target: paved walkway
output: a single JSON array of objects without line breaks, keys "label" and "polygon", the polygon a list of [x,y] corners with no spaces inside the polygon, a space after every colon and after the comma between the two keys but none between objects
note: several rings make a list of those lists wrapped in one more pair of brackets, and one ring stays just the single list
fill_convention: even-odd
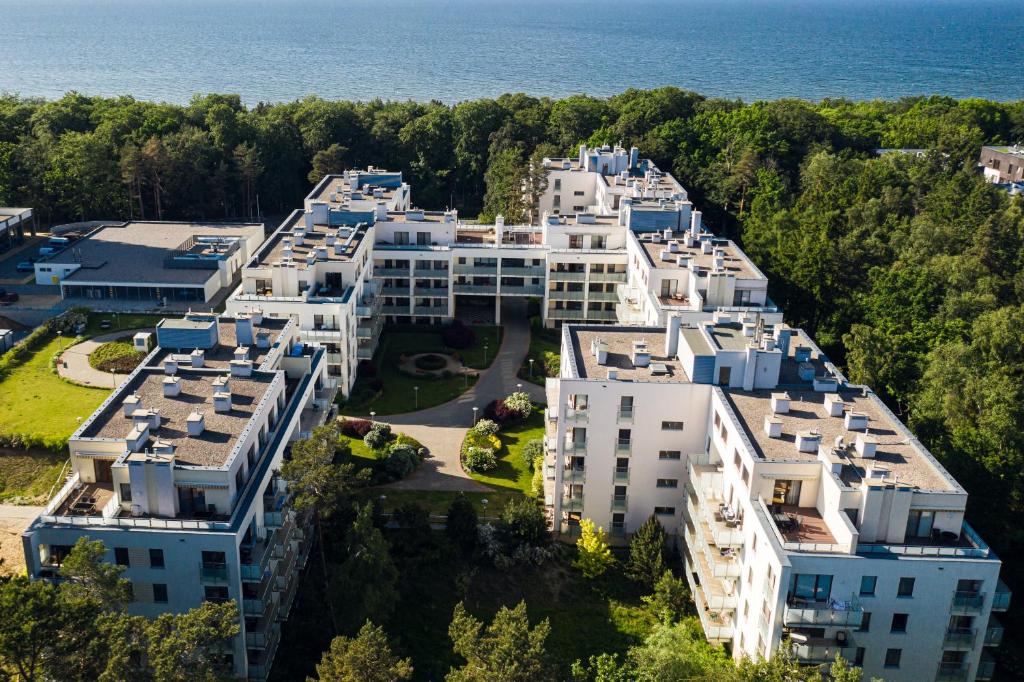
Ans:
[{"label": "paved walkway", "polygon": [[516,391],[518,383],[537,402],[545,403],[544,388],[518,379],[516,375],[529,350],[530,332],[524,301],[522,311],[514,303],[502,313],[504,335],[499,353],[488,369],[482,373],[474,387],[457,398],[444,404],[416,412],[378,418],[394,426],[394,430],[406,433],[420,441],[432,454],[411,476],[386,486],[400,489],[489,491],[491,488],[470,478],[461,467],[459,452],[466,430],[473,424],[473,406],[479,407],[478,416],[482,417],[482,412],[487,403]]},{"label": "paved walkway", "polygon": [[0,504],[0,561],[0,574],[24,574],[25,569],[24,552],[21,534],[36,517],[44,511],[44,507]]},{"label": "paved walkway", "polygon": [[[58,372],[59,376],[84,385],[111,389],[115,387],[115,381],[110,372],[104,372],[94,369],[89,363],[89,355],[101,345],[107,342],[133,336],[137,331],[151,331],[148,329],[136,329],[119,331],[97,336],[69,347],[64,350],[58,363]],[[124,377],[126,374],[116,374],[115,377]]]}]

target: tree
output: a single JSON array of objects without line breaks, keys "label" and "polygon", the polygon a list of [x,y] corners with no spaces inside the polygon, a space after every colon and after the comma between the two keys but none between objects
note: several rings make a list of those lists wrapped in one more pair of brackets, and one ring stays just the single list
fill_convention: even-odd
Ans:
[{"label": "tree", "polygon": [[308,175],[309,181],[314,184],[320,182],[325,176],[333,174],[340,174],[348,168],[347,161],[350,152],[348,148],[337,143],[333,143],[328,148],[317,151],[312,158],[312,168]]},{"label": "tree", "polygon": [[325,652],[321,661],[316,667],[318,682],[394,682],[411,679],[413,671],[410,658],[401,659],[393,654],[386,636],[382,628],[367,621],[354,638],[334,637],[329,650]]},{"label": "tree", "polygon": [[510,499],[501,512],[498,524],[498,533],[506,547],[511,548],[523,544],[531,546],[538,546],[544,544],[548,539],[547,521],[542,511],[534,500],[524,497]]},{"label": "tree", "polygon": [[346,558],[338,567],[330,589],[339,597],[339,603],[346,604],[344,622],[353,629],[360,623],[369,618],[386,621],[392,612],[398,600],[397,584],[398,574],[389,552],[388,544],[380,530],[373,526],[374,511],[372,503],[368,502],[357,509],[356,518],[345,537]]},{"label": "tree", "polygon": [[581,534],[576,543],[577,555],[573,565],[580,570],[586,578],[594,578],[600,576],[610,567],[616,563],[612,554],[603,528],[595,526],[593,521],[585,518],[580,521]]},{"label": "tree", "polygon": [[467,612],[463,603],[457,603],[448,633],[454,644],[454,651],[467,662],[461,668],[452,668],[445,678],[449,682],[541,682],[555,679],[554,672],[546,659],[545,643],[551,629],[547,618],[530,629],[525,602],[521,602],[512,609],[501,607],[488,627]]},{"label": "tree", "polygon": [[60,568],[61,577],[68,581],[65,585],[77,596],[91,599],[104,608],[119,611],[124,609],[131,600],[131,582],[121,577],[125,567],[103,562],[107,550],[101,540],[91,541],[83,535],[77,541]]},{"label": "tree", "polygon": [[678,622],[688,612],[691,601],[689,592],[683,580],[675,576],[671,570],[666,570],[655,585],[653,594],[642,597],[643,601],[660,622],[667,624]]},{"label": "tree", "polygon": [[475,508],[465,494],[460,492],[453,500],[448,508],[445,531],[447,536],[460,547],[464,554],[470,553],[476,545],[478,534],[478,516]]},{"label": "tree", "polygon": [[240,631],[238,610],[234,601],[219,604],[206,602],[199,607],[182,614],[163,613],[146,626],[147,662],[155,682],[226,682],[235,678],[222,650]]},{"label": "tree", "polygon": [[652,514],[636,531],[630,541],[630,559],[626,566],[627,574],[635,580],[652,587],[663,575],[666,569],[666,534],[656,516]]},{"label": "tree", "polygon": [[626,665],[633,679],[645,682],[675,682],[679,680],[729,680],[734,678],[735,672],[733,662],[720,647],[714,647],[707,642],[698,622],[693,619],[672,625],[657,625],[641,646],[632,647],[628,652]]},{"label": "tree", "polygon": [[312,511],[317,532],[322,571],[328,607],[336,633],[338,622],[330,594],[325,545],[323,537],[323,520],[330,517],[337,511],[346,488],[346,479],[351,473],[351,467],[335,463],[342,448],[340,444],[338,421],[314,429],[310,438],[295,442],[292,447],[292,457],[282,465],[281,473],[293,495],[293,507],[300,513]]}]

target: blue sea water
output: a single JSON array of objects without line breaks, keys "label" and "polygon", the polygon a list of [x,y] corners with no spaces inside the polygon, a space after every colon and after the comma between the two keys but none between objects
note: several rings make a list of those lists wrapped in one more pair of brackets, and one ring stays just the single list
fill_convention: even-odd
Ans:
[{"label": "blue sea water", "polygon": [[384,98],[454,101],[515,91],[554,96],[583,92],[607,96],[631,87],[674,85],[708,94],[749,100],[781,97],[870,99],[929,93],[1008,100],[1024,98],[1024,0],[8,0],[0,0],[0,91],[55,98],[68,90],[178,102],[202,92],[238,92],[247,103],[291,100],[312,93],[329,98],[359,99]]}]

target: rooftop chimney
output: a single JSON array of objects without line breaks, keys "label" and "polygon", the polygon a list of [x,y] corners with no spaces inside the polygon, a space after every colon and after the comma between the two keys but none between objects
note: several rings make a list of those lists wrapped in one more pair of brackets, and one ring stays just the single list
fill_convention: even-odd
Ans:
[{"label": "rooftop chimney", "polygon": [[789,412],[790,406],[790,398],[787,393],[783,392],[779,393],[771,393],[771,406],[773,414],[784,414]]},{"label": "rooftop chimney", "polygon": [[214,392],[226,392],[230,393],[230,378],[227,376],[218,376],[213,380],[212,385]]},{"label": "rooftop chimney", "polygon": [[202,413],[194,410],[187,418],[187,425],[188,435],[191,437],[196,437],[203,434],[205,427],[205,419]]},{"label": "rooftop chimney", "polygon": [[149,437],[149,426],[147,422],[140,424],[134,424],[133,427],[126,437],[126,444],[130,452],[136,453],[141,451],[144,445],[147,441]]},{"label": "rooftop chimney", "polygon": [[137,393],[133,393],[125,398],[123,402],[123,413],[125,417],[131,417],[134,412],[142,407],[142,399]]},{"label": "rooftop chimney", "polygon": [[695,239],[699,237],[702,229],[702,215],[701,211],[695,210],[691,212],[690,232],[690,236]]},{"label": "rooftop chimney", "polygon": [[844,421],[845,429],[853,431],[862,431],[868,427],[868,418],[867,414],[851,411],[846,413]]},{"label": "rooftop chimney", "polygon": [[230,412],[232,405],[232,393],[218,392],[213,394],[213,400],[215,412],[220,413]]},{"label": "rooftop chimney", "polygon": [[855,446],[855,450],[861,458],[872,459],[875,457],[877,446],[877,438],[868,434],[860,433],[856,435]]},{"label": "rooftop chimney", "polygon": [[783,422],[780,418],[766,415],[764,419],[764,432],[771,438],[780,438],[782,433],[782,426]]},{"label": "rooftop chimney", "polygon": [[599,365],[603,365],[607,363],[607,356],[608,348],[607,343],[596,337],[592,339],[591,346],[591,354],[596,357]]},{"label": "rooftop chimney", "polygon": [[301,229],[297,229],[293,231],[293,242],[296,246],[300,246],[304,245],[304,239],[306,234],[305,230]]},{"label": "rooftop chimney", "polygon": [[230,372],[232,376],[239,377],[249,377],[252,373],[252,362],[247,360],[233,360],[229,362],[230,368]]},{"label": "rooftop chimney", "polygon": [[264,315],[261,308],[253,308],[250,314],[253,323],[257,325],[262,324]]},{"label": "rooftop chimney", "polygon": [[256,344],[257,348],[264,349],[269,348],[271,344],[270,340],[270,336],[269,332],[265,331],[259,331],[256,335]]},{"label": "rooftop chimney", "polygon": [[178,368],[178,364],[176,360],[172,358],[167,358],[164,362],[164,373],[167,375],[176,375]]},{"label": "rooftop chimney", "polygon": [[820,433],[813,431],[798,431],[796,435],[796,447],[799,452],[817,452],[821,437]]},{"label": "rooftop chimney", "polygon": [[171,398],[176,397],[180,394],[181,388],[181,381],[179,377],[173,376],[168,376],[163,379],[163,396]]},{"label": "rooftop chimney", "polygon": [[234,351],[233,355],[233,359],[237,361],[244,361],[248,359],[249,355],[249,350],[247,345],[253,342],[253,338],[249,338],[245,344],[240,344]]},{"label": "rooftop chimney", "polygon": [[824,403],[827,414],[832,417],[838,417],[842,416],[845,407],[845,403],[837,392],[836,394],[827,394]]},{"label": "rooftop chimney", "polygon": [[632,345],[631,359],[634,367],[645,367],[649,366],[651,357],[649,349],[646,341],[640,340],[633,340]]},{"label": "rooftop chimney", "polygon": [[191,366],[194,368],[201,368],[204,366],[205,358],[204,350],[196,349],[191,352],[190,356],[191,360]]},{"label": "rooftop chimney", "polygon": [[238,346],[242,347],[250,345],[254,342],[254,328],[252,319],[248,314],[240,313],[236,318],[235,322],[236,340]]},{"label": "rooftop chimney", "polygon": [[665,357],[670,358],[676,358],[678,350],[678,341],[680,333],[681,323],[681,318],[677,315],[669,315],[667,322],[666,335],[664,353]]}]

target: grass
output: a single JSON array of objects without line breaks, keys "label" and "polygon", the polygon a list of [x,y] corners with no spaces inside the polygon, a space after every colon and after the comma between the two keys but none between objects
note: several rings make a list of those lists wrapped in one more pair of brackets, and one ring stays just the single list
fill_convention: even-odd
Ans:
[{"label": "grass", "polygon": [[28,451],[3,449],[0,452],[0,502],[11,503],[39,504],[45,502],[46,497],[53,485],[59,481],[63,467],[67,460],[66,454],[43,450],[32,450]]},{"label": "grass", "polygon": [[503,490],[512,490],[531,495],[532,473],[522,460],[521,452],[527,441],[544,438],[544,409],[535,405],[533,412],[524,422],[508,426],[498,433],[502,443],[501,449],[497,452],[498,464],[492,471],[469,474],[476,480]]},{"label": "grass", "polygon": [[103,344],[96,348],[89,356],[89,362],[90,366],[100,371],[109,372],[129,373],[140,363],[145,356],[143,352],[136,350],[131,341],[112,341]]},{"label": "grass", "polygon": [[[374,410],[379,415],[398,414],[436,406],[456,398],[475,384],[476,376],[457,376],[449,378],[416,378],[403,375],[398,371],[399,358],[403,355],[433,352],[453,352],[444,346],[439,328],[400,330],[385,328],[374,362],[377,368],[377,376],[384,385],[380,395],[367,402],[352,402],[343,408],[344,413],[365,415]],[[484,369],[492,363],[500,345],[501,330],[497,327],[473,327],[477,337],[472,347],[457,351],[467,366],[477,369]],[[366,379],[359,379],[353,391],[353,396],[357,396],[370,381]],[[488,346],[485,364],[484,347],[485,342]],[[415,388],[419,386],[417,400]]]},{"label": "grass", "polygon": [[[570,664],[601,652],[624,654],[628,647],[641,642],[655,625],[655,619],[644,609],[640,598],[647,590],[626,578],[619,565],[595,581],[586,580],[571,564],[575,550],[561,546],[555,558],[540,567],[519,567],[507,572],[461,558],[438,530],[406,547],[408,539],[399,532],[386,534],[393,543],[391,552],[399,573],[399,601],[392,617],[381,623],[398,655],[412,657],[414,680],[442,680],[449,669],[462,663],[453,652],[448,630],[455,604],[462,600],[472,615],[489,622],[501,606],[512,606],[525,599],[531,624],[547,618],[552,629],[544,647],[558,667],[557,679],[569,679]],[[271,680],[305,679],[331,641],[323,596],[322,575],[316,567],[318,558],[312,556],[298,596],[298,603],[284,627],[281,646],[272,673]]]},{"label": "grass", "polygon": [[[531,333],[529,350],[518,373],[519,377],[532,383],[543,386],[547,376],[543,359],[545,353],[552,353],[556,356],[560,356],[561,348],[561,331],[556,329],[546,329],[540,323],[539,318],[532,318],[531,323]],[[529,360],[534,359],[532,375]],[[556,372],[549,376],[558,376]]]}]

